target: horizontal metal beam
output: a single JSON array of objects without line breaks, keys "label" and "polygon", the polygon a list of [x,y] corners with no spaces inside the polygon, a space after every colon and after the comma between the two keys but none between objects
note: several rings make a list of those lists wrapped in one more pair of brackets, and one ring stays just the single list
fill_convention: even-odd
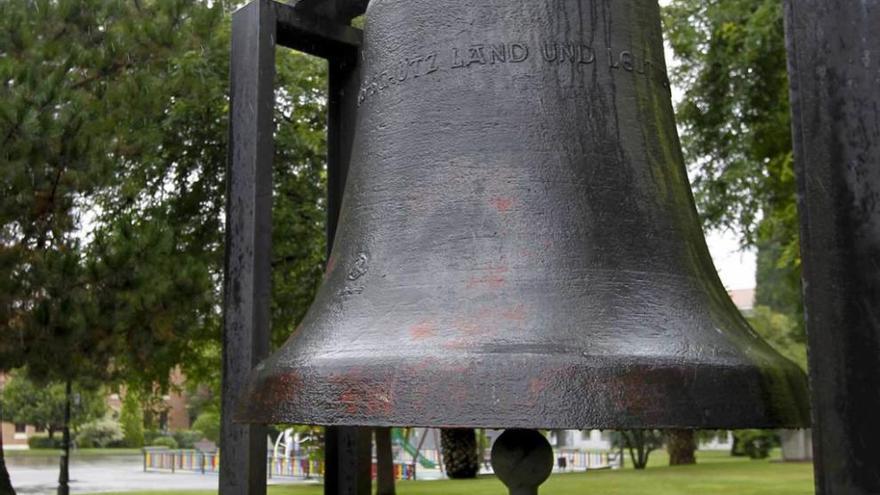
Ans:
[{"label": "horizontal metal beam", "polygon": [[341,58],[349,58],[355,56],[362,43],[362,31],[343,23],[343,21],[317,14],[295,5],[273,2],[276,21],[276,44],[324,58],[337,60]]},{"label": "horizontal metal beam", "polygon": [[312,12],[339,20],[347,23],[352,19],[365,13],[369,0],[299,0],[294,7],[300,10]]}]

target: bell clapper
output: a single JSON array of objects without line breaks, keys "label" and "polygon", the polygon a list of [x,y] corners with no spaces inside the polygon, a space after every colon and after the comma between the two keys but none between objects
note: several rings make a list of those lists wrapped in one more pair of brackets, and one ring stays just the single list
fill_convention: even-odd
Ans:
[{"label": "bell clapper", "polygon": [[516,429],[511,429],[505,431],[494,443],[491,453],[491,461],[494,472],[503,483],[508,487],[510,495],[537,495],[539,486],[548,478],[552,471],[553,465],[553,453],[552,448],[545,436],[534,430]]}]

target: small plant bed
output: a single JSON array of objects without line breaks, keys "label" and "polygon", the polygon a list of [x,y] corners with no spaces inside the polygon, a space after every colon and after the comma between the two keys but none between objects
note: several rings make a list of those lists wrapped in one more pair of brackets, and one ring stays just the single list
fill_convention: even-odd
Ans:
[{"label": "small plant bed", "polygon": [[[71,451],[71,457],[110,456],[133,455],[141,455],[141,449],[133,448],[90,448],[88,449],[75,449]],[[26,450],[4,450],[4,455],[9,458],[16,457],[40,457],[57,456],[61,454],[61,449],[28,449]]]}]

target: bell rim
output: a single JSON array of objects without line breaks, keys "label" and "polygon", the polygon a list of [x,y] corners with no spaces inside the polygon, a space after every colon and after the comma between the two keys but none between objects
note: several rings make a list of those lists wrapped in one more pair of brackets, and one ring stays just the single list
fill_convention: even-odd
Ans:
[{"label": "bell rim", "polygon": [[[622,359],[618,356],[585,365],[569,364],[563,370],[550,363],[528,368],[513,363],[508,367],[487,366],[483,362],[466,368],[452,360],[422,373],[406,373],[408,379],[394,382],[388,363],[353,362],[278,368],[263,367],[254,371],[233,421],[241,423],[272,424],[297,424],[321,426],[570,429],[692,429],[809,428],[810,418],[805,374],[796,365],[781,357],[763,365],[735,365],[701,362],[689,364],[678,359]],[[449,378],[451,372],[463,380],[433,387],[431,382]],[[488,392],[505,401],[492,406]],[[467,380],[475,375],[485,377],[485,384]],[[574,400],[584,393],[592,394],[592,398]]]}]

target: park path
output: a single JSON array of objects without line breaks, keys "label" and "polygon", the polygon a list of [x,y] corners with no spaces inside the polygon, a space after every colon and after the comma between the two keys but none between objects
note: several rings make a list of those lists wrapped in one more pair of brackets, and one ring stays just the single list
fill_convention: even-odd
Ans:
[{"label": "park path", "polygon": [[[162,473],[143,471],[142,457],[138,455],[126,455],[124,456],[96,456],[82,457],[72,456],[70,473],[71,479],[70,487],[73,494],[143,490],[217,490],[218,478],[216,474]],[[56,493],[58,474],[58,457],[15,457],[9,456],[7,462],[13,485],[19,495],[48,495]],[[289,483],[297,481],[275,479],[271,483]]]}]

